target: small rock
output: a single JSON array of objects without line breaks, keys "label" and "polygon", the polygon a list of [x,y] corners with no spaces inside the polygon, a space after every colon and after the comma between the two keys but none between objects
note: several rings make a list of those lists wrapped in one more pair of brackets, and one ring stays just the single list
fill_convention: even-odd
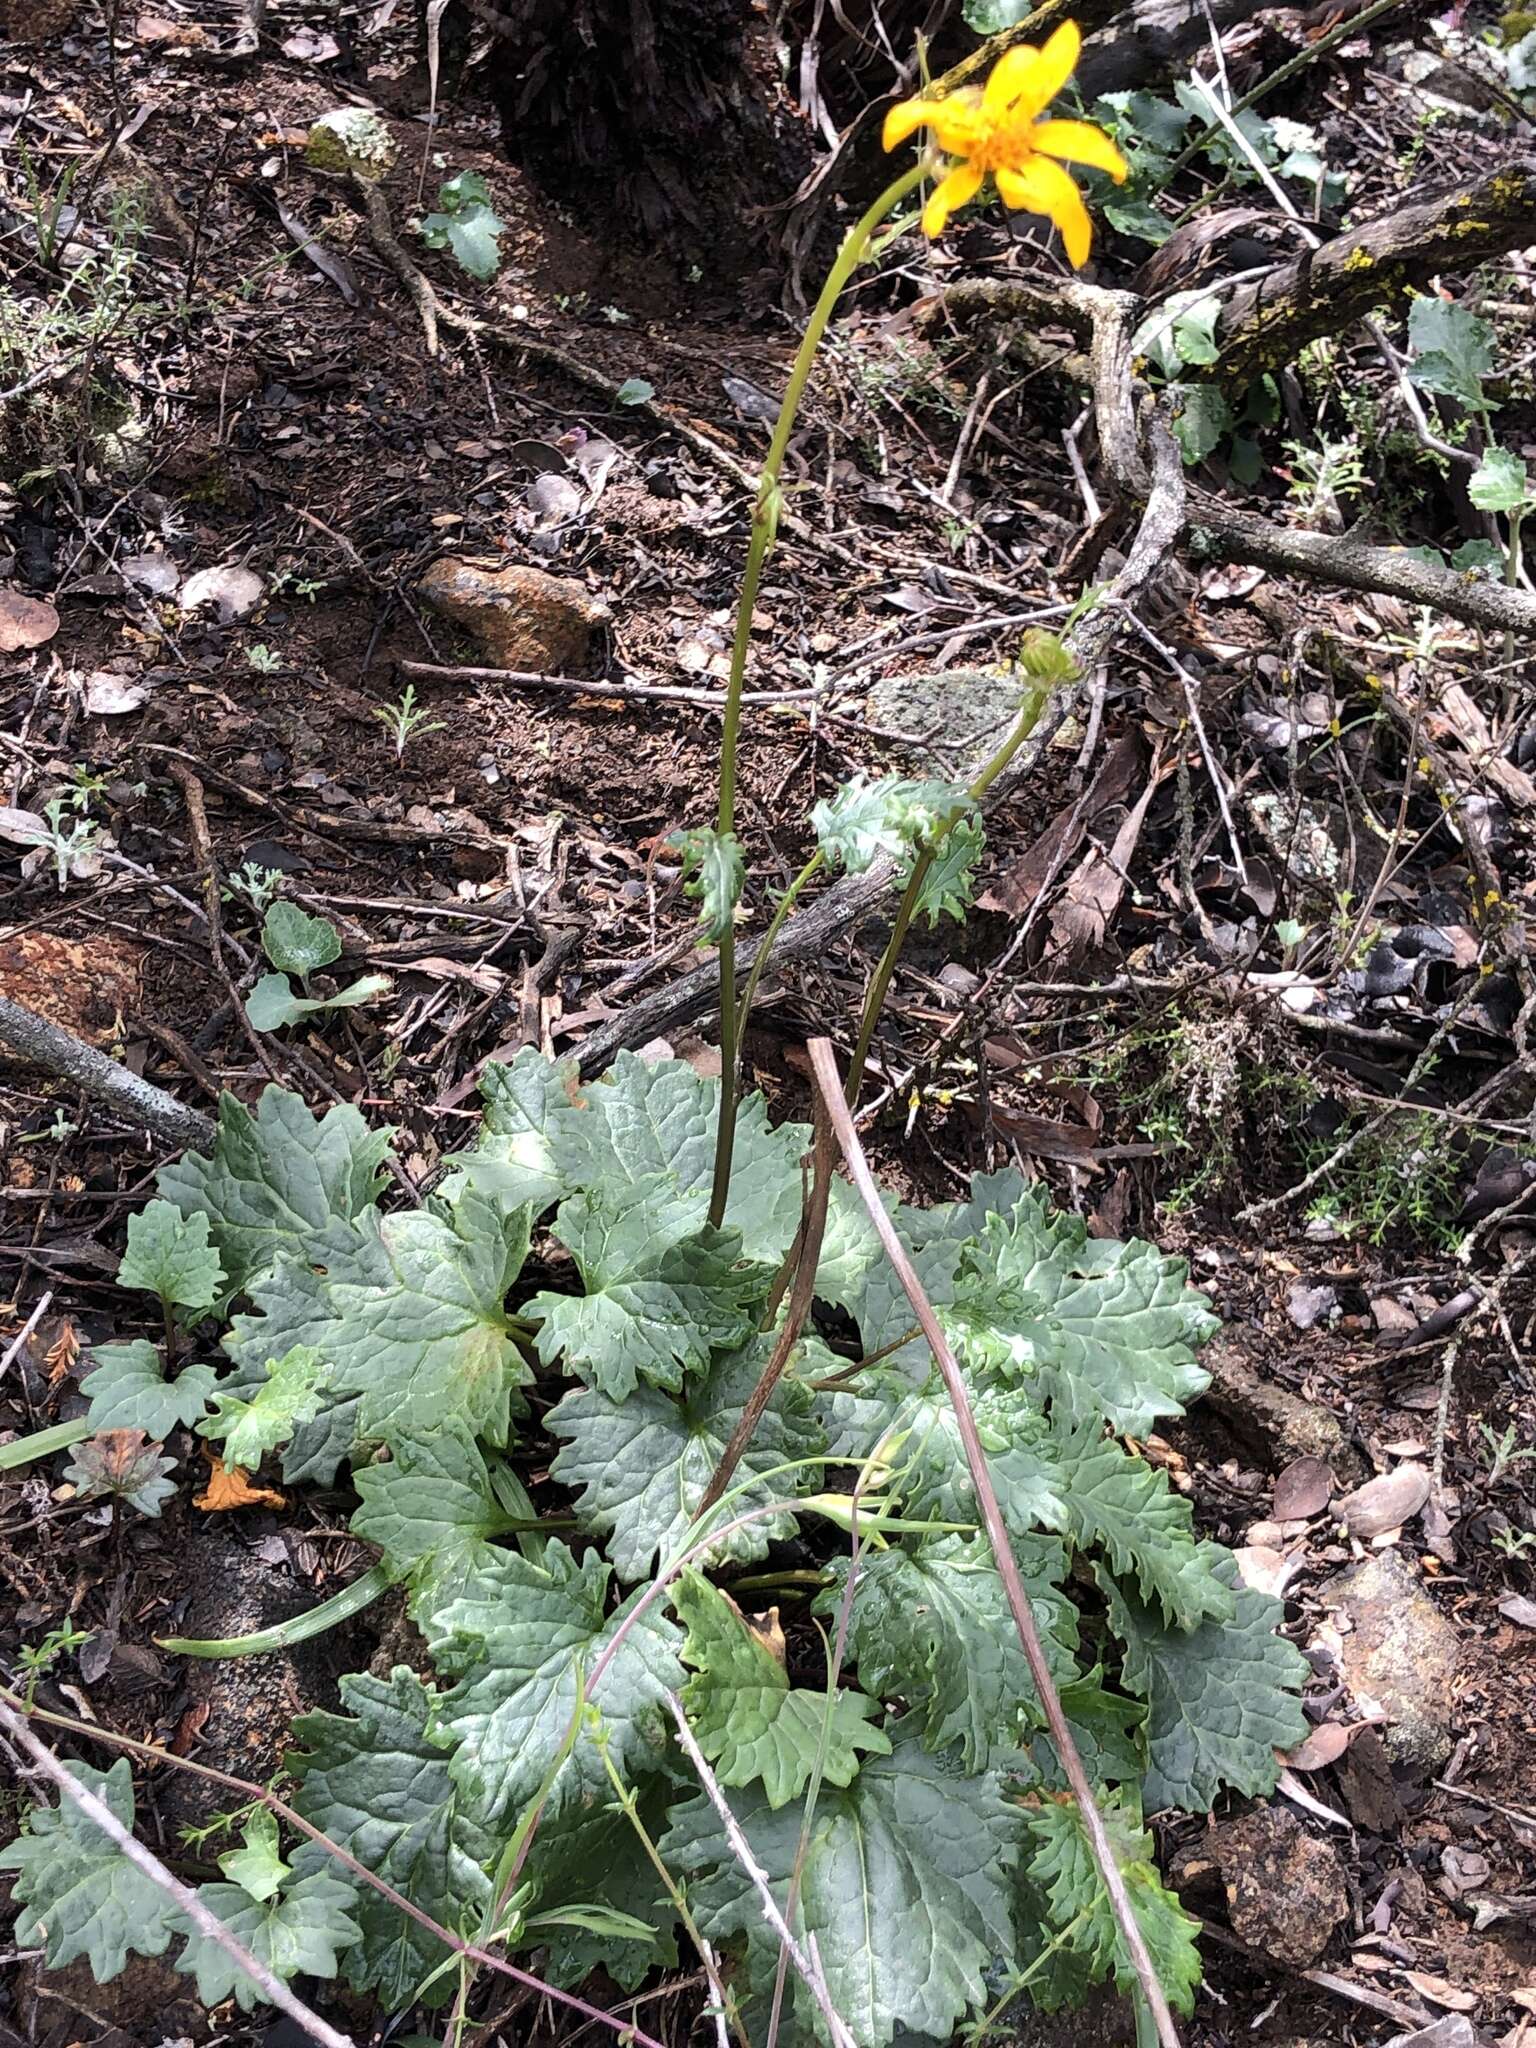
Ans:
[{"label": "small rock", "polygon": [[1239,1938],[1280,1962],[1297,1969],[1312,1966],[1325,1951],[1335,1928],[1349,1916],[1349,1899],[1342,1861],[1331,1843],[1309,1834],[1295,1815],[1284,1807],[1260,1807],[1236,1822],[1218,1828],[1213,1846],[1226,1890],[1231,1924]]},{"label": "small rock", "polygon": [[1289,1288],[1287,1304],[1288,1313],[1293,1324],[1301,1330],[1309,1330],[1324,1318],[1333,1314],[1338,1308],[1337,1292],[1329,1285],[1311,1286],[1298,1281]]},{"label": "small rock", "polygon": [[1352,1535],[1362,1541],[1369,1541],[1390,1530],[1397,1529],[1423,1508],[1429,1497],[1431,1485],[1429,1471],[1423,1465],[1407,1462],[1370,1481],[1346,1496],[1339,1504],[1339,1513]]},{"label": "small rock", "polygon": [[1523,1595],[1510,1593],[1499,1601],[1498,1610],[1502,1616],[1519,1626],[1529,1629],[1536,1629],[1536,1602]]},{"label": "small rock", "polygon": [[1427,1777],[1444,1762],[1452,1747],[1450,1729],[1460,1652],[1457,1634],[1428,1597],[1409,1563],[1397,1551],[1384,1551],[1338,1575],[1320,1590],[1321,1603],[1351,1623],[1350,1631],[1341,1635],[1340,1669],[1359,1709],[1376,1703],[1389,1718],[1381,1733],[1393,1763]]},{"label": "small rock", "polygon": [[[886,677],[874,685],[869,697],[870,720],[889,732],[907,735],[914,763],[933,774],[948,778],[977,773],[1004,738],[1016,715],[1028,679],[1023,674],[961,668]],[[931,745],[935,737],[945,743],[941,749]]]},{"label": "small rock", "polygon": [[450,555],[432,563],[421,580],[421,595],[443,616],[472,636],[491,666],[527,672],[562,673],[579,667],[586,661],[593,633],[610,622],[608,607],[593,599],[582,584],[527,566],[511,564],[495,569]]},{"label": "small rock", "polygon": [[332,110],[321,116],[311,127],[305,144],[304,159],[313,168],[335,172],[353,172],[372,181],[383,177],[393,165],[399,152],[385,121],[371,109],[354,106]]}]

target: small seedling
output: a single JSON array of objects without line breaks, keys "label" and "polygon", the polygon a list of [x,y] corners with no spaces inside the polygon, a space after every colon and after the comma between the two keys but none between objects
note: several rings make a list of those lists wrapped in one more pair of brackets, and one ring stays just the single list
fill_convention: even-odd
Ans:
[{"label": "small seedling", "polygon": [[501,263],[500,239],[506,225],[492,209],[490,192],[483,178],[475,172],[462,172],[442,183],[438,195],[438,210],[424,217],[419,230],[429,249],[450,248],[462,270],[482,283],[494,277]]},{"label": "small seedling", "polygon": [[374,707],[373,714],[386,728],[394,744],[397,760],[402,760],[407,746],[417,733],[445,730],[444,722],[430,717],[427,707],[416,705],[414,684],[408,682],[397,704]]},{"label": "small seedling", "polygon": [[231,872],[220,893],[225,901],[246,901],[258,916],[262,916],[279,895],[285,880],[284,872],[255,862],[247,862],[239,869]]},{"label": "small seedling", "polygon": [[32,1707],[37,1684],[52,1668],[59,1659],[90,1640],[90,1631],[77,1631],[67,1623],[47,1634],[39,1645],[23,1645],[17,1655],[17,1668],[25,1678],[25,1697],[28,1710]]},{"label": "small seedling", "polygon": [[283,666],[282,658],[262,642],[250,647],[246,650],[246,659],[250,668],[258,673],[269,674],[279,671]]},{"label": "small seedling", "polygon": [[1498,1436],[1487,1423],[1479,1423],[1479,1432],[1490,1457],[1490,1467],[1486,1483],[1491,1487],[1497,1485],[1512,1467],[1522,1462],[1536,1460],[1536,1447],[1518,1447],[1516,1426],[1512,1423]]}]

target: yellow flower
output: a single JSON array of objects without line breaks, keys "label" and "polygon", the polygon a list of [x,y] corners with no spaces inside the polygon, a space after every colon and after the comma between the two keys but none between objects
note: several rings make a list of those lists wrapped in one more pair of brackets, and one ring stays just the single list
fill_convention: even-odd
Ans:
[{"label": "yellow flower", "polygon": [[1075,22],[1062,22],[1042,47],[1014,46],[999,59],[982,88],[967,88],[936,100],[912,99],[894,106],[884,119],[883,144],[889,152],[921,126],[928,127],[940,151],[954,160],[924,206],[922,224],[930,238],[940,234],[954,211],[974,199],[989,172],[1006,207],[1048,217],[1060,230],[1070,262],[1080,268],[1090,252],[1091,222],[1078,190],[1061,163],[1077,163],[1107,172],[1117,182],[1123,182],[1128,168],[1117,146],[1097,127],[1078,120],[1038,118],[1070,78],[1080,54],[1081,34]]}]

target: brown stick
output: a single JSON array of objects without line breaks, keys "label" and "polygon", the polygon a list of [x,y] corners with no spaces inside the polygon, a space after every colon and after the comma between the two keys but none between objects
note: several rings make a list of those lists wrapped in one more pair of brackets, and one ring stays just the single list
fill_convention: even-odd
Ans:
[{"label": "brown stick", "polygon": [[812,1038],[807,1046],[819,1095],[831,1120],[852,1179],[932,1351],[952,1403],[969,1472],[1020,1641],[1052,1740],[1080,1813],[1084,1828],[1128,1955],[1164,2048],[1180,2048],[1177,2028],[1133,1910],[1120,1868],[1054,1685],[1006,1528],[961,1373],[911,1260],[880,1197],[843,1092],[843,1083],[830,1040]]},{"label": "brown stick", "polygon": [[763,1371],[748,1400],[694,1513],[699,1518],[722,1497],[773,1395],[789,1357],[801,1333],[812,1304],[828,1209],[833,1148],[831,1127],[818,1100],[815,1110],[812,1183],[790,1255],[794,1274],[785,1321]]}]

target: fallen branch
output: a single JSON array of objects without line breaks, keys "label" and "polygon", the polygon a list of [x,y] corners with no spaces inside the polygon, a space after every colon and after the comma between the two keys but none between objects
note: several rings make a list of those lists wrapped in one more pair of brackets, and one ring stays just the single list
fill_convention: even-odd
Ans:
[{"label": "fallen branch", "polygon": [[[401,677],[435,681],[498,681],[521,689],[590,697],[683,703],[722,714],[726,700],[724,691],[689,687],[646,684],[628,679],[581,679],[549,674],[471,665],[444,666],[414,661],[402,661],[397,665]],[[811,687],[787,691],[763,691],[743,693],[742,704],[783,705],[814,700],[824,694],[823,688]]]},{"label": "fallen branch", "polygon": [[1388,548],[1337,536],[1278,526],[1260,517],[1231,511],[1201,492],[1193,498],[1188,546],[1195,559],[1237,562],[1361,592],[1393,597],[1407,604],[1428,607],[1476,627],[1536,636],[1536,598],[1524,590],[1473,578],[1426,561],[1403,549]]},{"label": "fallen branch", "polygon": [[[1184,520],[1184,482],[1178,450],[1159,422],[1152,429],[1153,468],[1141,522],[1126,559],[1103,601],[1088,611],[1064,638],[1082,677],[1092,674],[1124,627],[1125,607],[1134,605],[1152,583],[1180,535]],[[589,1077],[603,1071],[621,1048],[638,1046],[708,1012],[718,994],[716,968],[711,961],[635,1004],[591,1034],[576,1049],[582,1072]],[[770,970],[819,957],[886,901],[897,874],[892,862],[880,859],[861,875],[847,877],[785,924],[771,951]],[[988,792],[981,808],[988,815],[1026,780],[1079,700],[1080,689],[1075,684],[1054,695],[1032,736]],[[746,976],[756,960],[756,945],[747,945],[738,953],[738,975]]]},{"label": "fallen branch", "polygon": [[1372,310],[1396,305],[1442,270],[1465,274],[1486,259],[1536,242],[1536,158],[1520,157],[1504,161],[1473,182],[1409,206],[1324,243],[1235,291],[1217,328],[1221,382],[1241,390],[1263,373],[1279,371],[1315,338],[1336,334]]},{"label": "fallen branch", "polygon": [[193,1890],[183,1884],[123,1825],[109,1807],[75,1777],[34,1734],[21,1717],[0,1700],[0,1725],[14,1744],[32,1759],[39,1771],[53,1782],[62,1796],[89,1818],[131,1863],[172,1900],[203,1937],[216,1943],[256,1984],[264,2000],[283,2013],[323,2048],[357,2048],[351,2037],[334,2028],[311,2009],[212,1912]]},{"label": "fallen branch", "polygon": [[56,1074],[75,1082],[88,1093],[108,1104],[128,1121],[176,1148],[211,1148],[217,1134],[214,1122],[55,1024],[6,997],[0,995],[0,1042]]},{"label": "fallen branch", "polygon": [[[1472,578],[1399,549],[1281,526],[1258,515],[1234,510],[1209,493],[1190,490],[1187,546],[1197,560],[1238,562],[1430,608],[1483,630],[1536,635],[1536,597],[1521,589]],[[1145,311],[1137,295],[1098,288],[1075,280],[1046,287],[1019,280],[975,280],[956,285],[925,313],[928,325],[942,314],[1067,326],[1088,343],[1087,352],[1057,357],[1057,371],[1090,388],[1101,450],[1110,481],[1120,496],[1136,501],[1145,498],[1149,485],[1136,425],[1136,399],[1146,391],[1133,372],[1132,339]],[[1531,165],[1532,205],[1536,210],[1536,164]],[[1318,262],[1334,243],[1316,251]]]},{"label": "fallen branch", "polygon": [[1177,2028],[1137,1920],[1117,1860],[1050,1673],[1032,1611],[1004,1523],[963,1377],[868,1165],[844,1092],[831,1041],[816,1037],[807,1046],[820,1099],[830,1119],[852,1180],[931,1350],[950,1397],[975,1494],[1045,1721],[1073,1796],[1125,1948],[1163,2048],[1180,2048]]}]

